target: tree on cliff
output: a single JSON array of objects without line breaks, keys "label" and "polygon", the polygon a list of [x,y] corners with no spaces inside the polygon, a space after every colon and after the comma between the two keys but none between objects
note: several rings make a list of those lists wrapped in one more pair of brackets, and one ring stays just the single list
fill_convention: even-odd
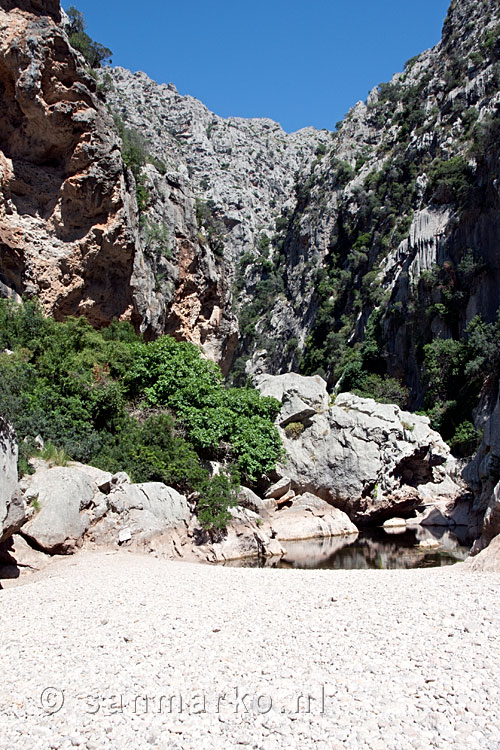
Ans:
[{"label": "tree on cliff", "polygon": [[85,32],[86,24],[82,13],[72,6],[67,10],[67,15],[69,20],[68,29],[68,35],[71,46],[82,54],[91,68],[99,68],[105,62],[111,62],[112,51],[108,48],[90,38],[89,35]]}]

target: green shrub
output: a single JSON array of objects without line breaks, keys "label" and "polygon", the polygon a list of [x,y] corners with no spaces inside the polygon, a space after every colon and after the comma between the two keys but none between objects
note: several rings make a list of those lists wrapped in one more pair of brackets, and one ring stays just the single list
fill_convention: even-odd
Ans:
[{"label": "green shrub", "polygon": [[456,156],[446,160],[434,160],[429,171],[429,186],[435,200],[440,203],[455,202],[459,204],[463,203],[469,193],[473,180],[473,176],[472,169],[462,156]]},{"label": "green shrub", "polygon": [[[93,464],[112,472],[126,470],[135,481],[162,481],[183,492],[196,492],[203,512],[201,521],[206,528],[220,528],[233,500],[236,472],[241,472],[248,481],[256,481],[261,475],[271,471],[281,454],[281,444],[274,420],[280,408],[278,400],[263,397],[253,388],[225,388],[219,368],[203,358],[196,346],[164,337],[146,345],[128,323],[114,322],[101,332],[95,331],[84,318],[70,318],[61,323],[44,318],[37,304],[29,301],[20,306],[0,299],[0,346],[14,353],[0,352],[0,413],[14,424],[22,450],[22,471],[29,471],[28,460],[33,453],[33,438],[40,433],[46,442],[46,459],[63,463],[68,457]],[[211,479],[201,463],[207,458],[223,460],[227,479]]]},{"label": "green shrub", "polygon": [[[191,442],[201,452],[209,450],[229,454],[233,457],[239,470],[251,482],[271,470],[280,455],[280,440],[273,421],[280,408],[279,402],[274,399],[260,396],[256,390],[245,388],[225,389],[219,367],[201,358],[198,348],[191,344],[175,341],[168,337],[162,337],[154,342],[137,346],[134,351],[134,362],[126,379],[127,385],[131,395],[145,398],[149,406],[170,408],[182,423]],[[225,450],[224,444],[231,446]]]},{"label": "green shrub", "polygon": [[85,31],[86,25],[83,15],[72,5],[67,11],[69,22],[68,33],[69,41],[72,47],[81,53],[91,68],[91,69],[100,68],[104,62],[111,62],[112,53],[111,50],[99,43],[92,40]]},{"label": "green shrub", "polygon": [[39,455],[43,459],[53,466],[67,466],[70,458],[64,449],[58,448],[48,441],[44,446]]},{"label": "green shrub", "polygon": [[451,450],[455,456],[464,457],[470,457],[477,449],[479,445],[481,437],[479,433],[471,422],[466,420],[458,426],[449,442]]},{"label": "green shrub", "polygon": [[445,440],[453,441],[456,437],[456,450],[461,451],[466,449],[459,444],[468,445],[463,425],[471,424],[472,411],[476,404],[483,384],[489,377],[498,378],[500,371],[500,322],[487,324],[477,315],[468,325],[461,339],[436,339],[424,347],[424,383],[426,387],[425,403],[432,427],[441,432]]},{"label": "green shrub", "polygon": [[389,403],[398,405],[402,409],[407,408],[409,401],[409,392],[406,386],[397,379],[372,373],[363,373],[358,381],[358,385],[352,389],[353,393],[365,398],[372,398],[380,403]]},{"label": "green shrub", "polygon": [[197,509],[197,513],[200,523],[204,529],[213,534],[226,528],[231,516],[229,509],[237,504],[237,492],[239,485],[239,481],[236,474],[226,473],[222,472],[217,474],[204,484],[201,489]]}]

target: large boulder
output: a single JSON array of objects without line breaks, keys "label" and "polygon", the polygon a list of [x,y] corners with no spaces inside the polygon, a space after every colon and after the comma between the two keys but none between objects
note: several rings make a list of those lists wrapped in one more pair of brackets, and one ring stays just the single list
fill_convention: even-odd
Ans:
[{"label": "large boulder", "polygon": [[311,417],[318,413],[327,410],[329,405],[329,397],[326,387],[326,382],[319,376],[300,376],[293,372],[275,376],[266,374],[257,375],[255,379],[256,385],[263,396],[272,396],[281,402],[282,406],[278,420],[278,424],[283,427],[292,422],[308,423]]},{"label": "large boulder", "polygon": [[87,474],[76,468],[64,467],[54,467],[39,470],[31,477],[25,479],[22,485],[24,489],[24,497],[35,511],[35,516],[22,527],[22,534],[42,550],[51,553],[71,553],[81,541],[91,522],[91,511],[96,494],[96,487]]},{"label": "large boulder", "polygon": [[105,506],[87,536],[90,540],[99,544],[114,543],[125,541],[142,544],[171,529],[178,527],[186,527],[189,522],[191,514],[186,497],[175,490],[159,482],[132,484],[126,482],[116,483],[121,475],[115,475],[111,482],[111,489],[105,498]]},{"label": "large boulder", "polygon": [[0,588],[5,586],[5,580],[14,579],[30,575],[39,571],[46,567],[52,560],[51,556],[39,550],[35,549],[19,534],[16,534],[11,537],[0,544]]},{"label": "large boulder", "polygon": [[237,501],[239,506],[252,511],[260,516],[265,517],[276,507],[276,502],[275,498],[271,496],[263,499],[249,488],[241,486],[238,495]]},{"label": "large boulder", "polygon": [[22,534],[41,550],[51,553],[70,553],[86,542],[111,546],[126,542],[143,544],[155,536],[179,527],[186,527],[192,516],[186,498],[175,490],[161,483],[156,482],[132,484],[127,474],[122,472],[113,475],[94,467],[74,462],[66,467],[50,467],[44,462],[38,462],[36,474],[24,478],[21,483],[24,498],[34,511],[34,517],[22,527]]},{"label": "large boulder", "polygon": [[[280,558],[285,551],[276,536],[270,522],[251,510],[238,506],[230,509],[231,519],[222,538],[214,542],[205,540],[204,543],[193,545],[186,551],[186,556],[191,556],[197,559],[212,562],[223,562],[248,558],[258,558],[262,560],[273,557]],[[196,519],[192,520],[193,531],[198,531]]]},{"label": "large boulder", "polygon": [[[325,397],[314,402],[320,408],[303,423],[303,429],[293,432],[280,428],[287,457],[277,469],[278,476],[290,478],[292,488],[298,494],[310,492],[347,513],[356,525],[380,522],[395,515],[409,516],[418,506],[430,506],[436,501],[454,502],[465,489],[457,474],[456,464],[440,435],[431,429],[428,418],[400,410],[397,406],[344,393],[337,396],[333,405],[325,408]],[[289,374],[286,381],[283,376],[277,376],[275,387],[273,377],[268,375],[258,380],[258,388],[267,395],[280,395],[284,409],[290,399],[284,385],[290,381],[291,395],[308,393],[311,379]],[[289,417],[286,410],[277,417],[277,425],[283,425]],[[326,385],[323,380],[317,389],[326,395]],[[305,381],[303,389],[299,383]]]},{"label": "large boulder", "polygon": [[14,430],[5,420],[0,417],[0,543],[18,531],[26,519],[26,506],[20,494],[17,490],[18,484],[18,476],[17,467],[18,449]]},{"label": "large boulder", "polygon": [[345,513],[310,493],[306,493],[292,499],[290,506],[277,511],[271,520],[271,525],[277,539],[281,541],[300,540],[357,534],[358,530]]},{"label": "large boulder", "polygon": [[496,535],[490,542],[488,546],[481,551],[475,556],[469,558],[465,564],[468,569],[477,572],[500,572],[500,535]]}]

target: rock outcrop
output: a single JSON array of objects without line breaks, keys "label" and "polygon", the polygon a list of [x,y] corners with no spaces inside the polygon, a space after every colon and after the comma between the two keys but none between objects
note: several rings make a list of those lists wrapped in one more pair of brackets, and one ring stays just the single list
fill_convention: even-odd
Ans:
[{"label": "rock outcrop", "polygon": [[112,119],[97,95],[95,79],[84,70],[80,56],[72,49],[62,28],[55,23],[59,18],[58,3],[22,2],[3,3],[0,12],[0,109],[0,252],[1,256],[0,279],[5,293],[38,297],[45,310],[60,318],[72,314],[84,314],[96,327],[109,323],[114,317],[134,319],[134,307],[131,284],[135,247],[135,199],[131,196]]},{"label": "rock outcrop", "polygon": [[186,529],[191,517],[191,512],[185,497],[166,485],[155,482],[132,485],[128,476],[123,473],[112,475],[95,468],[78,464],[72,466],[48,468],[44,462],[39,462],[35,475],[26,477],[21,482],[24,499],[34,511],[34,515],[22,528],[22,533],[36,548],[49,553],[70,553],[87,542],[100,545],[111,545],[131,541],[140,546],[145,544],[155,536],[176,528]]},{"label": "rock outcrop", "polygon": [[86,537],[90,541],[103,544],[112,542],[132,540],[136,543],[142,544],[172,528],[185,527],[192,516],[186,498],[175,490],[159,482],[136,484],[123,483],[112,487],[108,494],[102,497],[100,504],[96,506],[92,527]]},{"label": "rock outcrop", "polygon": [[101,79],[110,105],[129,132],[140,134],[150,162],[143,170],[144,184],[148,194],[147,205],[143,208],[133,282],[142,328],[149,336],[164,332],[200,344],[209,357],[220,363],[225,373],[230,368],[238,342],[236,307],[251,298],[257,279],[250,280],[249,289],[240,290],[241,300],[234,299],[233,288],[237,273],[260,257],[263,246],[269,253],[269,238],[276,232],[276,221],[284,210],[290,210],[294,203],[295,174],[307,168],[318,146],[330,140],[330,134],[309,128],[294,134],[286,134],[279,125],[267,119],[222,118],[212,113],[199,101],[190,96],[181,96],[173,84],[159,85],[142,72],[133,73],[121,67],[102,72]]},{"label": "rock outcrop", "polygon": [[[411,60],[390,82],[373,88],[366,102],[358,102],[349,112],[323,154],[298,176],[297,201],[273,239],[275,276],[256,262],[246,270],[246,283],[255,280],[273,284],[274,304],[257,311],[255,304],[247,308],[243,319],[247,331],[239,353],[245,357],[247,373],[278,372],[297,368],[302,359],[309,371],[322,368],[331,387],[337,383],[341,349],[365,341],[369,319],[377,321],[376,335],[383,371],[406,382],[411,391],[411,407],[420,408],[424,394],[422,346],[437,338],[460,338],[471,319],[480,313],[487,322],[494,321],[500,304],[500,258],[496,239],[500,226],[498,138],[497,132],[500,95],[498,34],[500,10],[495,1],[454,0],[450,7],[440,43]],[[447,168],[461,176],[454,181],[445,177]]]},{"label": "rock outcrop", "polygon": [[289,507],[283,507],[271,518],[270,522],[277,539],[283,541],[324,538],[357,534],[358,530],[345,513],[316,496],[309,493],[293,498],[289,503]]},{"label": "rock outcrop", "polygon": [[250,558],[263,560],[274,557],[281,558],[285,551],[276,536],[269,520],[246,508],[236,507],[229,510],[232,517],[225,534],[216,542],[204,541],[202,536],[196,544],[192,543],[199,535],[199,530],[193,534],[189,544],[185,547],[184,556],[189,559],[220,563],[235,560],[242,560]]},{"label": "rock outcrop", "polygon": [[0,417],[0,543],[18,531],[26,519],[26,505],[17,491],[18,481],[17,461],[18,451],[15,434],[12,428],[4,419]]},{"label": "rock outcrop", "polygon": [[[435,505],[438,500],[453,505],[465,489],[458,478],[455,462],[440,435],[431,429],[428,418],[402,411],[395,405],[379,403],[347,393],[338,395],[333,405],[325,409],[328,399],[325,380],[288,375],[289,392],[283,391],[282,400],[283,406],[277,420],[284,443],[286,458],[276,471],[296,494],[312,493],[345,512],[356,525],[377,523],[402,513],[410,517],[418,507]],[[259,380],[266,393],[273,391],[271,375]],[[319,408],[314,415],[303,410],[306,403],[313,403]],[[284,381],[284,376],[276,376],[277,389]],[[314,381],[315,401],[311,401],[311,386]],[[289,410],[294,402],[297,409]]]},{"label": "rock outcrop", "polygon": [[487,418],[480,423],[482,430],[482,439],[481,444],[474,458],[466,467],[463,472],[465,480],[469,483],[474,493],[473,514],[471,521],[473,536],[477,538],[471,553],[476,554],[486,547],[494,537],[500,534],[500,394],[496,386],[497,397],[493,401],[491,413]]},{"label": "rock outcrop", "polygon": [[469,558],[466,562],[467,568],[474,572],[491,572],[500,573],[500,535],[496,535],[489,543],[487,547],[483,549],[475,556]]},{"label": "rock outcrop", "polygon": [[97,488],[86,474],[77,469],[62,467],[55,467],[48,469],[40,469],[31,477],[23,479],[21,485],[24,491],[24,498],[35,512],[31,520],[23,526],[22,533],[30,542],[43,551],[53,553],[68,553],[80,546],[84,535],[91,523],[91,513]]},{"label": "rock outcrop", "polygon": [[298,422],[306,424],[311,417],[328,409],[330,397],[327,392],[325,381],[319,375],[307,377],[292,372],[274,376],[265,374],[257,375],[254,382],[262,395],[274,397],[282,403],[279,419],[279,425],[283,427],[292,422]]},{"label": "rock outcrop", "polygon": [[[50,467],[45,461],[35,459],[35,474],[22,478],[20,485],[22,502],[27,504],[31,515],[21,528],[21,535],[37,553],[70,554],[81,548],[109,547],[114,548],[121,545],[179,559],[221,562],[238,559],[282,557],[285,553],[284,540],[324,538],[354,534],[358,531],[346,515],[319,498],[307,494],[297,497],[285,487],[277,493],[277,497],[262,499],[249,489],[242,486],[238,498],[241,505],[230,509],[231,518],[225,533],[212,536],[201,529],[195,511],[184,495],[159,482],[133,484],[124,472],[113,475],[91,466],[76,463],[63,467]],[[9,560],[14,560],[16,548],[24,550],[23,542],[5,550]]]}]

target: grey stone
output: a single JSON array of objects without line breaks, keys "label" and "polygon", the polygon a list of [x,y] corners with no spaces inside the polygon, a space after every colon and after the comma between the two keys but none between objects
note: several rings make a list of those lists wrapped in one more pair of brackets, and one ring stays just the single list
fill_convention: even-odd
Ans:
[{"label": "grey stone", "polygon": [[18,531],[26,519],[27,509],[21,494],[17,491],[18,483],[17,461],[18,451],[14,429],[0,416],[0,543]]},{"label": "grey stone", "polygon": [[482,550],[475,556],[468,559],[466,564],[469,569],[475,572],[500,572],[500,535],[498,535],[490,541],[488,546]]},{"label": "grey stone", "polygon": [[189,522],[191,515],[186,497],[172,488],[157,482],[134,484],[121,483],[113,488],[107,497],[107,511],[89,530],[89,536],[99,544],[112,543],[116,540],[120,529],[127,527],[130,531],[133,542],[143,543],[155,536],[177,527],[185,527]]},{"label": "grey stone", "polygon": [[277,538],[270,522],[267,518],[260,517],[249,509],[238,507],[230,510],[232,518],[228,525],[226,533],[222,539],[215,543],[207,542],[193,548],[193,553],[199,558],[213,562],[219,562],[258,557],[262,558],[281,557],[284,553],[284,549]]},{"label": "grey stone", "polygon": [[37,472],[30,479],[29,485],[24,494],[25,499],[36,506],[35,516],[22,527],[22,534],[34,542],[45,552],[58,553],[72,551],[82,538],[90,524],[90,516],[88,512],[92,505],[95,492],[95,487],[87,475],[78,469],[66,467],[56,467]]},{"label": "grey stone", "polygon": [[266,499],[278,499],[286,495],[290,491],[291,485],[291,480],[288,476],[284,476],[274,484],[266,491],[265,496]]},{"label": "grey stone", "polygon": [[383,525],[384,529],[391,528],[398,528],[402,527],[405,528],[407,524],[406,519],[394,517],[384,521]]},{"label": "grey stone", "polygon": [[238,495],[238,504],[243,507],[255,512],[260,515],[266,515],[275,508],[276,503],[274,498],[263,499],[247,487],[241,486]]},{"label": "grey stone", "polygon": [[110,472],[104,471],[96,467],[74,461],[73,461],[68,465],[85,473],[98,489],[105,492],[110,490],[113,476]]},{"label": "grey stone", "polygon": [[[431,429],[428,418],[402,411],[396,405],[382,404],[347,393],[337,395],[333,406],[317,412],[296,438],[288,437],[285,430],[280,430],[287,457],[278,468],[278,473],[287,481],[291,478],[291,488],[298,494],[310,492],[346,512],[354,523],[380,521],[402,514],[409,515],[421,504],[431,505],[443,503],[452,505],[464,491],[464,485],[458,477],[455,462],[440,435]],[[260,382],[265,385],[265,393],[281,393],[283,405],[287,400],[287,394],[283,390],[288,383],[295,393],[306,393],[310,387],[310,378],[301,387],[301,376],[262,376]],[[322,395],[327,397],[325,383],[315,383]],[[280,424],[281,413],[276,420]]]},{"label": "grey stone", "polygon": [[308,409],[308,416],[328,409],[329,397],[324,379],[319,376],[302,376],[292,372],[279,375],[262,374],[255,377],[255,384],[263,396],[272,396],[281,402],[283,411],[280,415],[280,421],[292,421],[295,403],[297,416],[301,409]]},{"label": "grey stone", "polygon": [[294,498],[290,507],[276,511],[271,520],[271,527],[280,541],[295,540],[357,534],[358,530],[345,513],[310,493],[306,493]]},{"label": "grey stone", "polygon": [[124,471],[113,474],[110,480],[111,487],[118,487],[122,485],[130,484],[131,480],[128,474]]}]

